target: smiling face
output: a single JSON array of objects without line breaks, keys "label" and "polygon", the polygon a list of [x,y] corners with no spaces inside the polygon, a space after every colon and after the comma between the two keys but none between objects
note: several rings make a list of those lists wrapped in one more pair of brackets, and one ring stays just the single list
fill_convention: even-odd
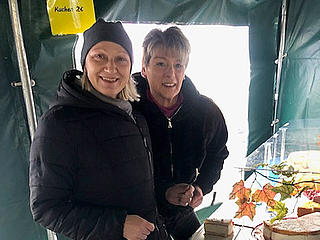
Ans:
[{"label": "smiling face", "polygon": [[121,46],[115,43],[106,41],[102,41],[93,46],[88,53],[85,62],[85,66],[89,80],[94,88],[101,93],[105,95],[113,98],[117,98],[117,96],[126,85],[130,77],[130,73],[131,63],[129,55],[125,49]]},{"label": "smiling face", "polygon": [[186,63],[181,58],[177,52],[171,49],[166,49],[159,47],[154,50],[150,60],[147,65],[143,64],[142,71],[143,76],[147,79],[150,87],[150,91],[153,97],[154,97],[158,104],[165,107],[169,107],[176,103],[184,78],[185,72]]}]

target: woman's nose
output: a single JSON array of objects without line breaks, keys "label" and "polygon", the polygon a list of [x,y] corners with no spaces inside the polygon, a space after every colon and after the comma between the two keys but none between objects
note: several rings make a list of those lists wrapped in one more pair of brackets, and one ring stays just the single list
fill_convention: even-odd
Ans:
[{"label": "woman's nose", "polygon": [[104,67],[104,71],[109,73],[113,73],[116,72],[116,67],[114,61],[108,61]]},{"label": "woman's nose", "polygon": [[174,65],[168,65],[166,72],[167,77],[168,76],[172,76],[174,73]]}]

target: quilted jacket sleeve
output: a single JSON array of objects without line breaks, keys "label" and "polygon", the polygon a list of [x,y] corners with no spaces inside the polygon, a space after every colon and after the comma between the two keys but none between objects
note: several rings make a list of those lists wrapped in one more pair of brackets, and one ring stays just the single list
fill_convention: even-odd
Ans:
[{"label": "quilted jacket sleeve", "polygon": [[209,104],[207,108],[205,124],[204,125],[205,142],[203,147],[205,152],[205,157],[202,164],[199,175],[195,183],[197,185],[201,188],[204,194],[209,193],[212,189],[214,184],[219,180],[224,161],[228,157],[229,153],[227,149],[226,143],[228,138],[228,134],[226,125],[225,120],[222,113],[218,107],[214,104],[212,100],[208,100],[208,98],[205,98]]},{"label": "quilted jacket sleeve", "polygon": [[122,239],[123,225],[127,213],[123,210],[108,208],[82,202],[78,202],[73,199],[73,191],[76,186],[76,164],[77,158],[75,152],[75,146],[70,140],[63,124],[48,116],[40,121],[34,140],[31,147],[30,158],[30,171],[29,175],[30,195],[30,206],[34,220],[44,227],[73,239],[96,239]]}]

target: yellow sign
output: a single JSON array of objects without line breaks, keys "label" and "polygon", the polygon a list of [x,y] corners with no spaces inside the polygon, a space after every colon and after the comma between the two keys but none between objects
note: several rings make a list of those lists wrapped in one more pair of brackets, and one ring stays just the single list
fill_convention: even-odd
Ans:
[{"label": "yellow sign", "polygon": [[95,14],[94,9],[93,0],[47,0],[47,9],[49,17],[51,29],[53,35],[72,34],[82,33],[83,32],[94,24],[95,20]]}]

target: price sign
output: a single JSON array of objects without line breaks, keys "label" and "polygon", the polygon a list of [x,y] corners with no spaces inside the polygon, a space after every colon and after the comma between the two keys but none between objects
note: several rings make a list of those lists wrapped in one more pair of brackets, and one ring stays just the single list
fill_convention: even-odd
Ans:
[{"label": "price sign", "polygon": [[52,35],[75,34],[84,32],[87,29],[95,22],[95,16],[93,0],[47,0],[47,9],[49,17]]}]

